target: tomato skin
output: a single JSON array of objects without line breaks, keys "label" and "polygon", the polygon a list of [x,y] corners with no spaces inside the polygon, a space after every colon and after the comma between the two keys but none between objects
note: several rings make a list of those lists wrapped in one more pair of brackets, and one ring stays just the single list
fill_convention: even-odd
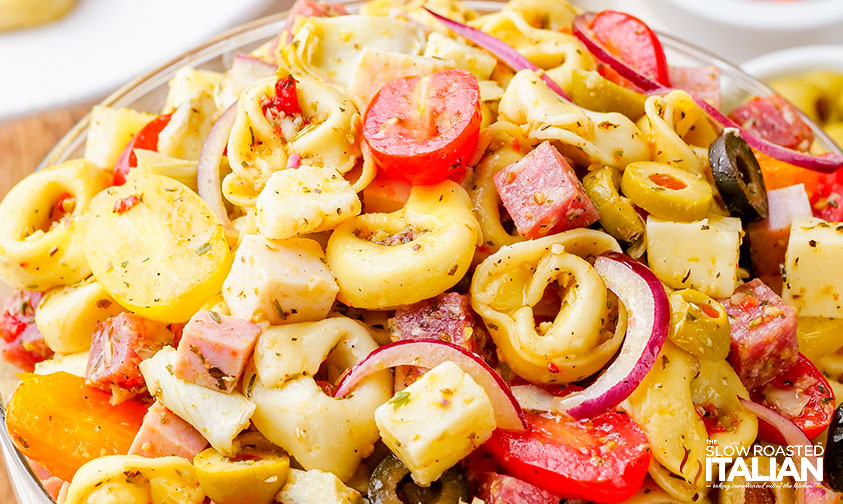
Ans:
[{"label": "tomato skin", "polygon": [[45,468],[49,473],[70,482],[78,468],[91,460],[102,456],[128,453],[133,440],[141,425],[148,406],[136,400],[129,400],[115,407],[109,404],[110,394],[85,385],[83,378],[63,372],[46,375],[22,375],[22,382],[10,400],[6,412],[6,427],[15,446],[25,455]]},{"label": "tomato skin", "polygon": [[127,175],[130,169],[137,166],[137,160],[136,156],[133,152],[134,148],[157,151],[158,149],[158,140],[161,132],[167,125],[171,119],[172,113],[158,116],[145,125],[126,146],[120,155],[115,165],[113,177],[113,181],[114,185],[121,185],[125,184]]},{"label": "tomato skin", "polygon": [[595,38],[616,57],[640,73],[666,86],[670,86],[668,68],[665,54],[657,35],[641,20],[629,14],[611,10],[604,10],[596,15],[590,23],[590,28],[594,33]]},{"label": "tomato skin", "polygon": [[[464,70],[443,70],[427,76],[396,79],[383,87],[370,103],[364,117],[363,135],[378,166],[389,177],[416,185],[435,184],[447,178],[457,179],[463,175],[465,166],[476,147],[482,118],[478,83],[474,76]],[[419,88],[427,93],[420,97]]]},{"label": "tomato skin", "polygon": [[[809,439],[813,440],[829,426],[835,410],[835,398],[832,390],[828,382],[819,369],[807,358],[803,355],[799,354],[798,360],[786,371],[775,378],[764,386],[751,392],[751,400],[770,408],[793,421],[804,433]],[[781,410],[772,402],[765,398],[764,393],[768,386],[779,390],[801,392],[808,395],[809,399],[799,416],[794,418],[786,412]],[[776,429],[763,420],[759,419],[758,438],[764,441],[781,444],[786,443]],[[809,382],[808,386],[800,386],[800,382]]]},{"label": "tomato skin", "polygon": [[520,432],[497,430],[483,447],[509,474],[566,499],[579,499],[602,502],[621,502],[627,500],[640,488],[647,473],[650,456],[647,438],[638,425],[627,415],[618,411],[609,411],[591,419],[578,421],[562,416],[555,417],[526,413],[528,428]]},{"label": "tomato skin", "polygon": [[829,174],[823,174],[819,175],[816,192],[811,197],[811,205],[814,216],[832,222],[843,222],[843,170],[838,170],[837,172]]}]

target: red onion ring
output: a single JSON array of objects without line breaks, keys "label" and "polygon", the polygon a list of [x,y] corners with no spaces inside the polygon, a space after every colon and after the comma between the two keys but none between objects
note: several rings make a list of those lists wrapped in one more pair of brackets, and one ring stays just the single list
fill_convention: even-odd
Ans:
[{"label": "red onion ring", "polygon": [[527,69],[535,71],[549,87],[564,99],[571,101],[570,97],[560,86],[529,60],[503,41],[481,31],[438,14],[425,6],[425,10],[451,30],[485,49],[516,71]]},{"label": "red onion ring", "polygon": [[216,216],[220,219],[226,238],[235,239],[240,235],[229,218],[223,199],[219,166],[227,145],[236,117],[237,101],[226,109],[215,122],[205,141],[201,152],[197,170],[197,183],[198,193]]},{"label": "red onion ring", "polygon": [[616,294],[627,310],[628,316],[627,332],[619,354],[608,368],[586,389],[553,400],[553,410],[565,412],[575,418],[591,417],[616,406],[628,397],[643,380],[654,364],[667,336],[670,318],[670,307],[662,284],[650,270],[640,263],[621,253],[611,252],[600,256],[596,260],[594,266],[610,290]]},{"label": "red onion ring", "polygon": [[[741,404],[748,410],[765,421],[777,430],[788,446],[811,446],[811,442],[800,428],[787,418],[768,408],[742,397],[738,397]],[[825,504],[833,500],[829,498],[834,493],[824,487],[810,472],[806,470],[806,486],[799,486],[796,490],[796,499],[798,504]],[[811,459],[816,465],[816,457],[804,457]]]},{"label": "red onion ring", "polygon": [[[695,103],[701,108],[716,122],[725,128],[735,128],[750,146],[780,161],[804,168],[824,173],[831,173],[843,167],[843,155],[829,153],[819,156],[815,156],[777,145],[754,135],[743,128],[697,95],[689,92]],[[603,45],[594,38],[588,26],[595,15],[591,13],[577,16],[574,20],[573,27],[574,34],[596,58],[604,62],[619,74],[650,94],[664,94],[674,90],[659,83],[641,74],[613,56]]]},{"label": "red onion ring", "polygon": [[450,361],[456,363],[479,385],[484,388],[494,407],[497,427],[506,430],[523,430],[526,426],[522,410],[505,381],[479,356],[457,345],[437,339],[419,339],[415,340],[403,340],[378,348],[357,364],[340,380],[334,397],[344,397],[361,381],[371,374],[390,368],[403,365],[416,366],[430,369],[444,362]]}]

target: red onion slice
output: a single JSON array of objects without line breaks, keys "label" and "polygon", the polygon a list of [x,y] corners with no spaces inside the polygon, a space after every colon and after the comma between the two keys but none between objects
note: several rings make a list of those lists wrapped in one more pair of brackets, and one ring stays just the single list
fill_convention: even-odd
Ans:
[{"label": "red onion slice", "polygon": [[[748,410],[766,422],[777,430],[788,446],[808,446],[812,444],[802,430],[789,419],[770,409],[747,399],[738,397],[742,405]],[[832,498],[835,493],[823,487],[821,482],[817,480],[810,471],[805,471],[807,479],[804,486],[799,485],[796,489],[796,499],[798,504],[824,504],[837,500]],[[811,460],[816,465],[816,457],[804,457]]]},{"label": "red onion slice", "polygon": [[428,12],[448,28],[485,49],[516,71],[527,69],[537,72],[550,89],[566,100],[571,101],[570,97],[560,86],[529,60],[503,41],[481,31],[438,14],[425,7]]},{"label": "red onion slice", "polygon": [[[701,108],[716,122],[726,128],[735,128],[747,142],[752,147],[778,160],[804,168],[825,173],[831,173],[843,167],[843,155],[829,153],[817,156],[804,153],[775,144],[752,134],[727,117],[713,106],[695,94],[688,92],[696,104]],[[578,15],[574,20],[573,29],[574,34],[596,58],[604,62],[619,74],[650,94],[665,94],[675,89],[661,85],[656,81],[641,74],[615,57],[599,42],[594,38],[589,27],[590,21],[594,18],[594,13]]]},{"label": "red onion slice", "polygon": [[597,257],[594,266],[610,290],[616,294],[627,310],[628,315],[627,332],[619,354],[609,367],[587,389],[554,399],[554,410],[565,412],[575,418],[591,417],[616,406],[626,399],[641,382],[652,367],[664,343],[668,332],[670,316],[670,307],[662,284],[650,270],[640,263],[621,253],[611,252]]},{"label": "red onion slice", "polygon": [[361,381],[371,374],[390,368],[403,365],[416,366],[430,369],[444,362],[453,361],[479,385],[484,388],[494,407],[497,427],[506,430],[523,430],[526,426],[523,412],[508,385],[488,364],[475,354],[457,345],[437,339],[420,339],[416,340],[403,340],[378,348],[351,369],[341,380],[334,397],[344,397]]},{"label": "red onion slice", "polygon": [[223,199],[219,166],[227,145],[236,117],[236,111],[237,103],[235,102],[224,111],[213,125],[203,145],[197,169],[197,183],[198,193],[222,223],[223,230],[227,238],[236,239],[239,234],[229,218]]}]

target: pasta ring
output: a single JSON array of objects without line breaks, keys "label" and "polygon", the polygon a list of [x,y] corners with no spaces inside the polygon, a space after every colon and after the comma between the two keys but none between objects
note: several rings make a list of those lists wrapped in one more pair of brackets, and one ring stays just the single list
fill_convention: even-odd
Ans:
[{"label": "pasta ring", "polygon": [[389,372],[381,372],[367,378],[346,398],[335,398],[326,394],[313,378],[323,365],[327,366],[329,381],[338,378],[341,372],[352,367],[377,348],[377,344],[365,326],[343,316],[321,321],[270,327],[261,336],[256,346],[254,363],[246,373],[243,381],[245,393],[257,406],[252,421],[261,433],[271,441],[284,449],[307,470],[316,469],[331,472],[344,481],[351,478],[361,460],[370,454],[380,436],[374,418],[374,410],[392,396],[392,379]]},{"label": "pasta ring", "polygon": [[[619,348],[626,330],[626,316],[622,306],[618,306],[618,315],[614,330],[610,330],[609,301],[605,284],[588,260],[606,251],[620,251],[617,241],[605,233],[587,229],[577,229],[539,239],[504,247],[481,263],[476,269],[471,288],[473,307],[482,317],[504,361],[518,374],[528,380],[545,383],[569,383],[583,379],[599,371]],[[560,284],[562,305],[551,324],[543,323],[537,332],[534,319],[534,308],[541,300],[547,286],[554,282]]]},{"label": "pasta ring", "polygon": [[480,238],[479,225],[472,211],[470,199],[462,187],[454,182],[447,180],[435,185],[413,187],[408,200],[403,209],[389,214],[364,214],[348,220],[338,226],[327,243],[326,257],[339,285],[338,299],[347,305],[368,309],[384,309],[412,303],[438,295],[454,285],[464,276],[470,265]]},{"label": "pasta ring", "polygon": [[[82,235],[79,231],[79,218],[86,210],[92,198],[111,184],[111,177],[104,171],[86,160],[78,159],[29,175],[14,187],[0,204],[0,277],[13,288],[43,291],[53,287],[78,283],[88,276],[91,272],[82,247]],[[55,208],[60,201],[68,202],[75,201],[73,208],[58,220],[53,220]]]}]

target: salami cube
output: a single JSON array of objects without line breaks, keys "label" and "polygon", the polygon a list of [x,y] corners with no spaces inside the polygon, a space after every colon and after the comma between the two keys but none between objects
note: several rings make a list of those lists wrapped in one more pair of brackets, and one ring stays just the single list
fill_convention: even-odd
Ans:
[{"label": "salami cube", "polygon": [[669,76],[672,86],[698,96],[716,108],[720,108],[721,95],[720,80],[721,73],[719,68],[715,66],[691,67],[675,67],[671,66],[669,69]]},{"label": "salami cube", "polygon": [[522,159],[498,172],[494,177],[495,186],[504,206],[512,218],[518,231],[522,236],[532,239],[541,237],[552,233],[591,225],[599,219],[599,212],[586,194],[582,185],[568,162],[550,142],[544,142]]},{"label": "salami cube", "polygon": [[96,325],[93,334],[86,373],[86,382],[90,385],[105,389],[116,387],[135,392],[141,391],[146,385],[138,366],[140,362],[151,357],[162,348],[173,343],[175,337],[168,325],[128,313],[121,313]]},{"label": "salami cube", "polygon": [[813,142],[814,135],[810,127],[803,121],[796,108],[777,94],[755,98],[746,104],[732,111],[729,117],[744,128],[764,139],[781,146],[806,152]]},{"label": "salami cube", "polygon": [[196,429],[169,410],[157,400],[149,409],[144,417],[141,427],[136,435],[128,453],[130,455],[137,455],[152,458],[172,456],[184,457],[190,460],[207,446],[208,442]]},{"label": "salami cube", "polygon": [[796,316],[793,310],[761,280],[757,278],[738,287],[730,297],[720,300],[728,315],[731,328],[731,349],[729,360],[744,385],[750,390],[756,389],[772,379],[795,363],[798,357],[796,329]]},{"label": "salami cube", "polygon": [[175,375],[182,380],[200,385],[210,389],[228,393],[232,392],[245,368],[261,330],[258,324],[208,311],[204,311],[196,314],[185,327],[178,348],[178,357],[175,369]]},{"label": "salami cube", "polygon": [[477,497],[481,499],[487,504],[558,504],[562,499],[558,496],[524,481],[514,477],[494,472],[483,472],[478,475],[477,480],[479,487],[477,491]]}]

